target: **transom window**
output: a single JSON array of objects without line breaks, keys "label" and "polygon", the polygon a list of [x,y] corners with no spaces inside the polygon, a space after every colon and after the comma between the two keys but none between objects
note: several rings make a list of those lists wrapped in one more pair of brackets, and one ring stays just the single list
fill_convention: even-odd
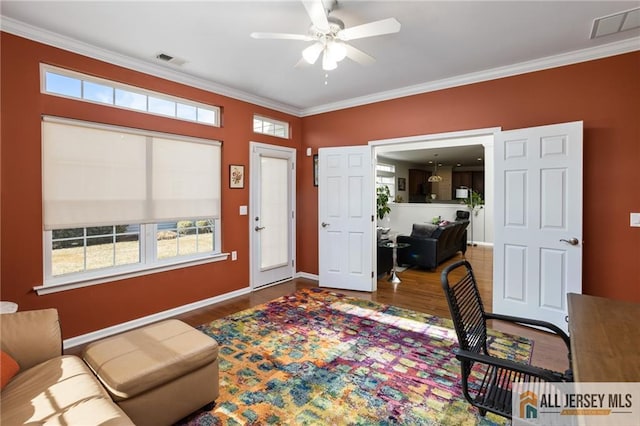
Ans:
[{"label": "transom window", "polygon": [[218,127],[220,122],[220,108],[200,103],[107,80],[48,65],[41,64],[42,92],[52,95],[72,98],[84,101],[101,104],[184,120]]},{"label": "transom window", "polygon": [[78,282],[208,258],[221,253],[220,222],[220,142],[50,117],[43,117],[43,192],[45,259],[45,286]]},{"label": "transom window", "polygon": [[258,133],[284,138],[289,138],[289,123],[264,117],[258,115],[254,115],[253,120],[253,132]]}]

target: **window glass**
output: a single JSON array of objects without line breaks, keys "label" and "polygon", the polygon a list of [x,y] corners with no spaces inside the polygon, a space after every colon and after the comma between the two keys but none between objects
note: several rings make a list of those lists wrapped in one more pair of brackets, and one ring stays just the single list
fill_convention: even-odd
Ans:
[{"label": "window glass", "polygon": [[52,276],[56,277],[62,275],[105,268],[120,265],[140,263],[140,225],[116,225],[95,227],[58,229],[52,231],[52,247],[51,262]]},{"label": "window glass", "polygon": [[259,119],[255,118],[254,117],[253,124],[253,131],[259,133],[263,133],[263,121]]},{"label": "window glass", "polygon": [[396,178],[395,173],[395,165],[382,163],[376,163],[376,187],[380,187],[387,186],[389,190],[390,194],[390,199],[393,200],[395,199],[396,189],[395,182]]},{"label": "window glass", "polygon": [[283,125],[279,125],[277,123],[274,127],[274,135],[277,136],[281,137],[285,137],[285,128]]},{"label": "window glass", "polygon": [[197,108],[194,106],[184,104],[180,103],[177,103],[177,107],[176,112],[178,118],[184,119],[192,121],[197,121]]},{"label": "window glass", "polygon": [[115,265],[125,265],[129,264],[140,263],[140,225],[131,225],[122,233],[116,233],[115,242]]},{"label": "window glass", "polygon": [[168,116],[176,116],[176,104],[175,102],[149,96],[147,101],[149,102],[148,107],[149,112],[155,113]]},{"label": "window glass", "polygon": [[143,89],[55,67],[41,64],[41,73],[44,77],[41,90],[45,93],[77,98],[88,101],[162,115],[169,117],[201,123],[218,127],[220,109],[214,106],[198,105],[198,103],[164,94]]},{"label": "window glass", "polygon": [[115,89],[115,104],[119,106],[142,111],[147,111],[147,96],[129,91],[121,89]]},{"label": "window glass", "polygon": [[114,104],[114,89],[111,87],[91,82],[85,81],[83,89],[83,98],[89,100],[102,103],[109,104]]},{"label": "window glass", "polygon": [[285,122],[266,118],[258,116],[254,116],[253,121],[253,131],[256,133],[266,134],[283,138],[289,138],[289,124]]},{"label": "window glass", "polygon": [[215,115],[213,111],[208,109],[202,108],[197,108],[197,121],[200,122],[212,124],[215,122]]},{"label": "window glass", "polygon": [[157,253],[158,259],[168,259],[174,257],[184,256],[202,253],[213,252],[215,249],[214,237],[215,223],[214,219],[199,219],[201,220],[171,222],[161,223],[157,225],[157,231],[156,235],[157,245]]},{"label": "window glass", "polygon": [[214,239],[214,221],[209,219],[195,221],[197,227],[196,231],[198,236],[197,253],[205,253],[214,250],[215,246]]},{"label": "window glass", "polygon": [[82,84],[81,80],[49,72],[45,72],[45,87],[47,92],[55,93],[57,94],[79,98],[81,97],[82,88]]}]

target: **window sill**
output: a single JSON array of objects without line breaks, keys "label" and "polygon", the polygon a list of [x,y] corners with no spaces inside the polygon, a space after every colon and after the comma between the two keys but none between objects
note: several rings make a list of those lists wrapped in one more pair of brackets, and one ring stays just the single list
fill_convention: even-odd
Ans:
[{"label": "window sill", "polygon": [[229,258],[229,253],[221,253],[210,256],[204,258],[192,259],[157,265],[142,269],[123,273],[117,273],[89,279],[77,279],[59,283],[33,287],[33,290],[39,295],[43,295],[90,286],[97,285],[124,279],[148,275],[156,273],[215,262],[224,261]]}]

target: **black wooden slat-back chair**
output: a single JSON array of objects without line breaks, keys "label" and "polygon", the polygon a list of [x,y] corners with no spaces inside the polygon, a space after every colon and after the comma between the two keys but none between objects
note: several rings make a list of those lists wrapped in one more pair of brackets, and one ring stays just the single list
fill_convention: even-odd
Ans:
[{"label": "black wooden slat-back chair", "polygon": [[[447,300],[459,342],[459,349],[455,357],[461,362],[463,392],[465,397],[470,403],[478,408],[482,417],[488,411],[510,418],[512,413],[511,400],[511,382],[553,382],[572,381],[570,350],[570,340],[565,332],[553,324],[544,321],[494,314],[485,312],[472,268],[468,261],[462,260],[448,266],[442,272],[441,281]],[[555,372],[530,365],[492,356],[488,351],[486,322],[491,319],[501,320],[519,324],[532,325],[549,329],[561,337],[567,346],[570,368],[564,373]],[[470,374],[475,363],[482,365],[480,379],[470,384]],[[462,277],[452,284],[449,279],[453,272]]]}]

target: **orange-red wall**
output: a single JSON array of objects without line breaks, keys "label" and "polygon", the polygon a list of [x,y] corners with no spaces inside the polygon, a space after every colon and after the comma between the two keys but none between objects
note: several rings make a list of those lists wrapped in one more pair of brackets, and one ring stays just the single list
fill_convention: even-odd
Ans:
[{"label": "orange-red wall", "polygon": [[[588,294],[640,302],[640,228],[629,227],[629,212],[640,212],[640,51],[604,59],[428,93],[303,118],[303,144],[314,148],[344,145],[360,145],[372,140],[499,126],[506,130],[578,120],[584,120],[584,206],[583,291]],[[298,229],[298,235],[304,235],[308,249],[298,254],[299,270],[317,274],[317,190],[299,193],[299,217],[309,217]],[[302,173],[310,174],[311,162],[302,162]]]},{"label": "orange-red wall", "polygon": [[[21,310],[56,307],[60,313],[64,337],[68,338],[193,302],[247,287],[249,283],[249,243],[248,216],[239,216],[239,205],[249,205],[248,174],[243,189],[228,189],[228,164],[245,164],[248,172],[250,140],[298,148],[301,137],[301,119],[201,90],[122,68],[8,34],[2,32],[1,47],[2,178],[1,231],[1,298],[18,302]],[[222,251],[238,250],[238,261],[228,260],[42,296],[36,295],[32,288],[43,284],[41,181],[41,118],[43,114],[68,117],[91,121],[219,140],[223,141],[222,160]],[[46,63],[164,93],[223,107],[223,126],[218,128],[40,94],[39,62]],[[253,113],[288,121],[292,126],[292,137],[289,141],[252,133]]]},{"label": "orange-red wall", "polygon": [[[304,149],[332,146],[365,144],[370,140],[498,126],[509,129],[578,120],[584,120],[584,293],[640,302],[640,228],[629,228],[629,211],[640,212],[640,70],[640,52],[605,59],[322,114],[301,119],[230,98],[108,64],[8,34],[1,33],[1,202],[0,207],[1,299],[17,301],[21,310],[55,306],[60,311],[65,339],[77,335],[246,287],[249,282],[249,245],[248,216],[238,216],[238,206],[249,204],[248,179],[244,189],[228,189],[228,164],[249,164],[249,140],[298,148],[297,199],[297,271],[317,273],[317,188],[313,187],[311,158],[304,155]],[[31,288],[42,284],[42,227],[41,208],[40,115],[46,114],[223,140],[223,251],[238,250],[238,262],[224,261],[38,297]],[[223,107],[223,127],[215,128],[39,94],[39,66],[42,62],[169,94]],[[288,141],[252,133],[250,120],[255,112],[292,123],[292,138]]]}]

